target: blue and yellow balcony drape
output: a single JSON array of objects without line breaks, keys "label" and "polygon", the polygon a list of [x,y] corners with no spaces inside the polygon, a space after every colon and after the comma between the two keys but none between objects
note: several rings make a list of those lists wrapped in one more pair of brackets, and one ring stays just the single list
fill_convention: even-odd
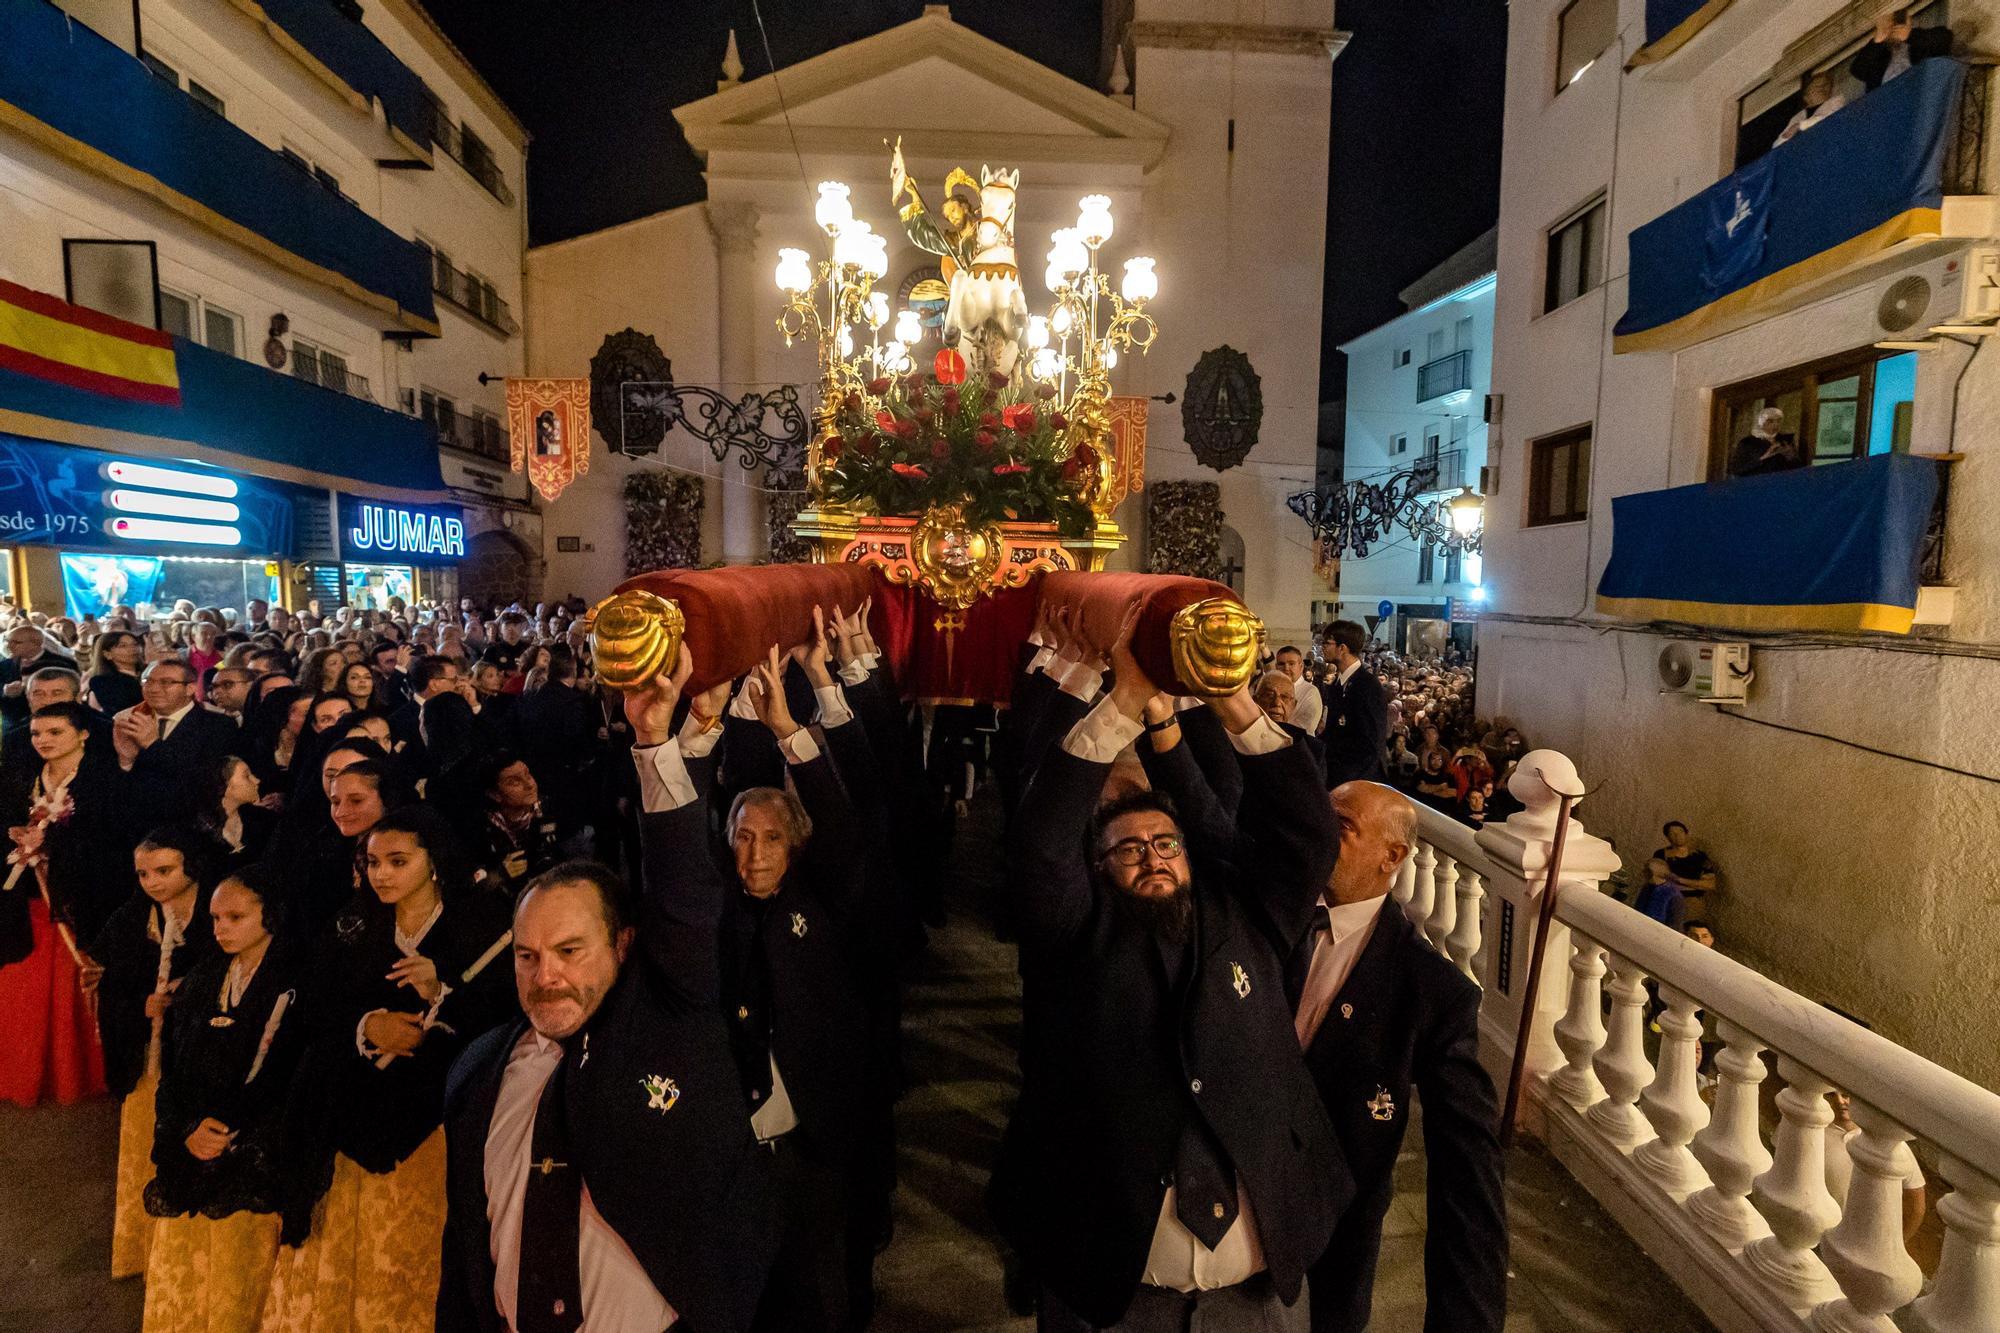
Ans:
[{"label": "blue and yellow balcony drape", "polygon": [[1620,496],[1613,499],[1613,549],[1597,589],[1596,608],[1604,614],[1639,621],[1665,620],[1743,631],[1839,630],[1907,633],[1913,624],[1922,551],[1940,485],[1938,460],[1902,454],[1889,454],[1769,475]]},{"label": "blue and yellow balcony drape", "polygon": [[370,102],[381,103],[390,132],[418,154],[427,156],[433,139],[421,77],[404,64],[360,19],[350,18],[328,0],[232,0],[240,8],[266,24],[275,39],[328,80],[350,90],[357,105],[365,109]]},{"label": "blue and yellow balcony drape", "polygon": [[1628,69],[1664,60],[1676,52],[1728,8],[1732,0],[1646,0],[1645,23],[1645,43],[1627,62]]},{"label": "blue and yellow balcony drape", "polygon": [[138,60],[45,0],[0,0],[0,127],[22,135],[60,158],[148,195],[177,213],[305,277],[331,286],[380,311],[399,329],[436,336],[429,253],[289,164],[264,144],[152,74]]},{"label": "blue and yellow balcony drape", "polygon": [[1621,353],[1685,344],[1793,290],[1913,237],[1937,234],[1941,227],[1943,165],[1966,71],[1954,60],[1932,59],[1920,64],[1630,234],[1629,306],[1615,327],[1614,350]]}]

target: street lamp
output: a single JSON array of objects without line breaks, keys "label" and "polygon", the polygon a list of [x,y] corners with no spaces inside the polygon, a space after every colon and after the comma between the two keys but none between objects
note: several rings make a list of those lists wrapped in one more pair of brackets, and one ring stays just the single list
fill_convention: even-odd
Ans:
[{"label": "street lamp", "polygon": [[1445,505],[1453,531],[1461,538],[1468,538],[1481,529],[1483,522],[1483,498],[1473,492],[1470,487],[1465,487]]}]

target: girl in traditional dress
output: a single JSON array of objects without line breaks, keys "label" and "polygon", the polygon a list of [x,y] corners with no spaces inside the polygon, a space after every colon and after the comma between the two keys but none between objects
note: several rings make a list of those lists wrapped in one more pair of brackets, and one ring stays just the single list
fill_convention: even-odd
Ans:
[{"label": "girl in traditional dress", "polygon": [[130,851],[136,836],[129,826],[128,778],[109,751],[93,756],[88,748],[90,714],[82,705],[64,701],[36,711],[29,724],[31,744],[42,762],[30,788],[8,802],[7,825],[14,847],[0,876],[0,894],[14,904],[15,936],[0,956],[19,959],[0,969],[0,1032],[0,1099],[28,1107],[48,1099],[66,1105],[105,1091],[103,1060],[87,993],[96,983],[96,969],[82,951],[130,890]]},{"label": "girl in traditional dress", "polygon": [[161,1072],[153,1158],[157,1176],[145,1191],[147,1213],[158,1219],[147,1269],[143,1333],[248,1333],[256,1327],[277,1252],[281,1190],[276,1150],[285,1093],[304,1045],[303,1010],[297,995],[299,954],[286,930],[282,901],[263,867],[242,869],[221,881],[210,902],[214,938],[221,952],[189,973],[172,1008],[172,1062]]},{"label": "girl in traditional dress", "polygon": [[[387,810],[411,803],[415,799],[379,746],[362,739],[344,739],[330,746],[319,760],[318,785],[308,790],[303,770],[287,811],[287,827],[281,831],[274,858],[287,866],[287,883],[301,914],[302,938],[317,940],[360,888],[361,838]],[[340,778],[351,772],[357,776],[342,789]]]},{"label": "girl in traditional dress", "polygon": [[103,634],[95,641],[91,661],[91,673],[85,685],[82,698],[106,716],[112,716],[143,701],[140,672],[146,653],[145,641],[139,635],[123,630],[112,630]]},{"label": "girl in traditional dress", "polygon": [[[477,892],[445,819],[433,810],[413,805],[380,818],[366,836],[365,873],[369,888],[340,913],[313,969],[314,1027],[286,1113],[288,1196],[281,1252],[261,1325],[264,1333],[418,1333],[433,1326],[446,1199],[442,1107],[446,1074],[466,1043],[514,1013],[509,903],[502,896]],[[363,776],[348,772],[336,780],[336,816],[347,788]]]},{"label": "girl in traditional dress", "polygon": [[245,864],[259,861],[276,828],[279,816],[264,803],[261,784],[246,759],[230,754],[212,762],[205,776],[205,785],[197,817],[200,827],[224,847],[232,859]]},{"label": "girl in traditional dress", "polygon": [[311,701],[310,695],[292,684],[271,688],[256,705],[247,729],[243,752],[264,791],[283,793],[289,791],[299,750],[307,745],[303,738]]},{"label": "girl in traditional dress", "polygon": [[206,879],[215,850],[206,837],[191,830],[164,827],[147,836],[133,853],[139,891],[115,912],[91,945],[90,954],[104,969],[97,992],[98,1019],[110,1092],[122,1098],[111,1264],[114,1280],[144,1273],[154,1224],[144,1209],[143,1189],[152,1179],[156,1094],[161,1070],[168,1061],[166,1019],[180,981],[215,950],[206,903],[210,886]]}]

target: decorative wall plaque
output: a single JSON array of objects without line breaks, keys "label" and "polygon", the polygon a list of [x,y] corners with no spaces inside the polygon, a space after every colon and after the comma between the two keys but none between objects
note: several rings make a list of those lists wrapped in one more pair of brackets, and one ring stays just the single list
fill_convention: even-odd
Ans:
[{"label": "decorative wall plaque", "polygon": [[655,455],[671,423],[665,413],[627,403],[623,385],[636,382],[660,383],[672,381],[671,363],[652,336],[630,328],[607,336],[590,362],[590,402],[593,427],[612,450],[632,456]]},{"label": "decorative wall plaque", "polygon": [[1225,344],[1203,354],[1187,378],[1182,406],[1183,434],[1199,462],[1220,472],[1241,463],[1257,441],[1263,410],[1260,378],[1245,354]]}]

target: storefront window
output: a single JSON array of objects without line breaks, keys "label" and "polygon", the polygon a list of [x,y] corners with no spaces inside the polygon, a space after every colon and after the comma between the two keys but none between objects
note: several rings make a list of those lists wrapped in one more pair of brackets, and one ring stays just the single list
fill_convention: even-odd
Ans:
[{"label": "storefront window", "polygon": [[382,565],[349,563],[344,566],[346,598],[348,604],[358,609],[388,611],[390,598],[396,598],[406,605],[414,603],[414,567],[406,565]]},{"label": "storefront window", "polygon": [[176,601],[185,599],[200,607],[243,607],[251,599],[275,600],[277,585],[275,566],[265,561],[206,557],[112,555],[65,552],[60,555],[67,614],[77,618],[86,614],[102,616],[118,605],[132,606],[141,616],[166,613]]}]

